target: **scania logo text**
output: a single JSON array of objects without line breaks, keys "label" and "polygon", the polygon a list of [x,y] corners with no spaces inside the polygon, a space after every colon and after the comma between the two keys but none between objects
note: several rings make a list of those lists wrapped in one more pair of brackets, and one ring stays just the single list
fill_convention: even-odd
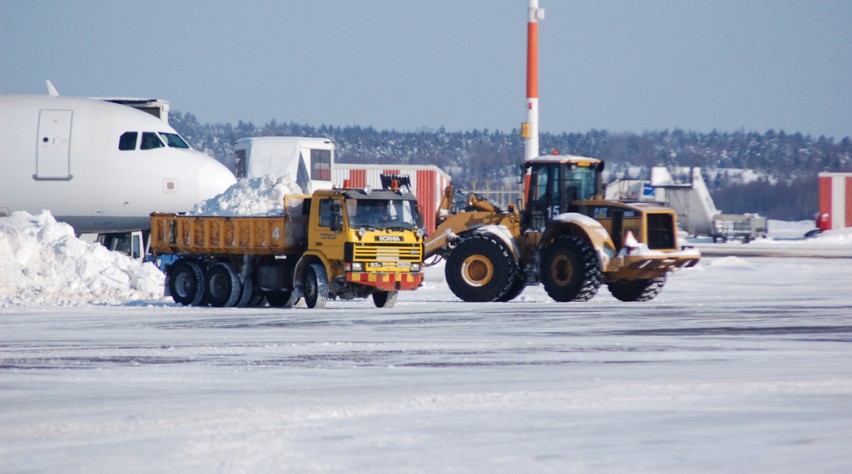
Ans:
[{"label": "scania logo text", "polygon": [[381,242],[401,242],[402,240],[402,236],[392,235],[377,235],[376,237],[375,235],[375,240]]}]

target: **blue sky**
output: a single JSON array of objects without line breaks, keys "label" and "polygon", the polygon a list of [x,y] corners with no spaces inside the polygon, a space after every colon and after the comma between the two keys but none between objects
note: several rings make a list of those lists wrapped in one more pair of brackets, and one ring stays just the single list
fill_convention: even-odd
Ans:
[{"label": "blue sky", "polygon": [[[0,0],[0,93],[45,93],[44,79],[50,79],[64,95],[154,97],[170,100],[174,110],[194,113],[202,122],[269,121],[368,126],[385,129],[513,130],[524,120],[526,0],[381,0],[245,1],[241,2],[179,1],[34,1]],[[852,2],[845,0],[584,0],[539,0],[547,15],[540,27],[540,101],[542,130],[555,132],[600,129],[635,132],[676,128],[700,131],[779,130],[840,138],[852,135]]]}]

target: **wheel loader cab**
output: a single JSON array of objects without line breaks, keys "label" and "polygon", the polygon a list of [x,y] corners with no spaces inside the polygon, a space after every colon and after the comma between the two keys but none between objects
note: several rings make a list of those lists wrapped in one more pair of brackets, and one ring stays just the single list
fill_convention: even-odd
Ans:
[{"label": "wheel loader cab", "polygon": [[580,203],[598,198],[601,193],[601,172],[603,168],[603,161],[585,158],[558,156],[544,156],[524,162],[524,166],[529,177],[529,187],[526,194],[528,196],[525,217],[525,224],[528,229],[542,230],[554,217],[567,212],[578,212]]}]

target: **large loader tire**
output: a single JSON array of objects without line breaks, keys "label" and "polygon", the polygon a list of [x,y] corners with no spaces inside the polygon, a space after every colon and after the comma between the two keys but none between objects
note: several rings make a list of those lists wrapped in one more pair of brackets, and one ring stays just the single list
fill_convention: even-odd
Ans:
[{"label": "large loader tire", "polygon": [[497,301],[510,290],[518,272],[518,267],[511,252],[500,242],[495,237],[484,234],[477,234],[462,240],[452,251],[446,262],[445,271],[446,280],[452,292],[461,299],[468,302],[488,302]]},{"label": "large loader tire", "polygon": [[526,285],[526,284],[522,277],[520,271],[507,292],[496,301],[503,302],[508,302],[518,297],[523,291]]},{"label": "large loader tire", "polygon": [[208,271],[206,281],[206,289],[208,293],[208,300],[210,304],[215,307],[233,307],[239,302],[243,287],[241,280],[230,264],[224,262],[220,262],[213,265]]},{"label": "large loader tire", "polygon": [[171,265],[168,274],[169,279],[168,284],[170,293],[174,301],[179,304],[197,306],[204,300],[205,294],[205,280],[204,273],[200,265],[196,262],[185,260],[180,260]]},{"label": "large loader tire", "polygon": [[558,302],[583,301],[591,300],[596,294],[602,282],[602,275],[595,250],[582,238],[575,236],[561,236],[541,252],[541,277],[545,290],[551,298]]},{"label": "large loader tire", "polygon": [[329,293],[327,272],[322,264],[310,264],[306,270],[303,285],[305,302],[309,308],[324,308],[327,302]]},{"label": "large loader tire", "polygon": [[656,297],[661,291],[666,282],[667,277],[665,273],[657,277],[651,279],[635,280],[621,280],[608,283],[609,290],[614,297],[622,301],[629,302],[640,302],[649,301]]}]

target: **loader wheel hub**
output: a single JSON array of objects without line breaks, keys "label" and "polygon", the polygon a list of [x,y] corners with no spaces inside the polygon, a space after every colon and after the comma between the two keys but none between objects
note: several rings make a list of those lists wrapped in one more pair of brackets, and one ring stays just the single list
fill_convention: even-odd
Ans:
[{"label": "loader wheel hub", "polygon": [[465,283],[473,287],[480,287],[489,283],[492,279],[494,275],[494,268],[492,262],[487,258],[481,255],[471,255],[462,262],[461,275]]},{"label": "loader wheel hub", "polygon": [[568,285],[573,280],[574,267],[570,259],[563,255],[561,255],[554,259],[551,268],[551,274],[553,281],[557,283],[561,286]]}]

